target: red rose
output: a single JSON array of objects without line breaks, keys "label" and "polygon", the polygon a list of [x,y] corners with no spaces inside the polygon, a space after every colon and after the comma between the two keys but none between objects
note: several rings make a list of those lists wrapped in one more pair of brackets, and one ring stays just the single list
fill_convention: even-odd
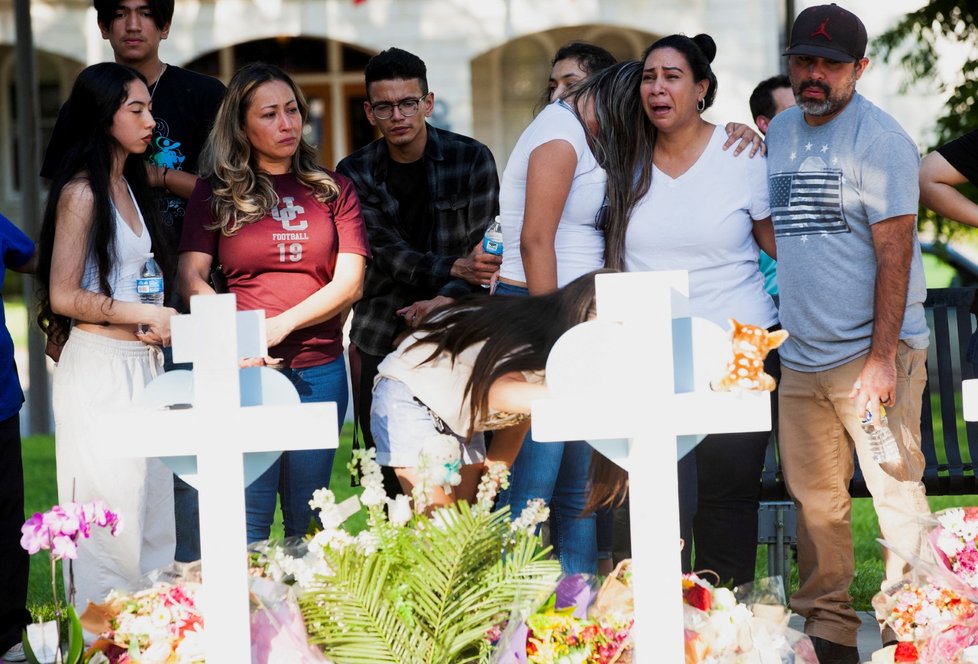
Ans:
[{"label": "red rose", "polygon": [[694,584],[683,592],[684,602],[693,607],[705,611],[709,611],[712,603],[712,596],[709,590],[698,584]]},{"label": "red rose", "polygon": [[910,642],[899,642],[894,653],[894,663],[914,663],[918,662],[918,652],[914,644]]}]

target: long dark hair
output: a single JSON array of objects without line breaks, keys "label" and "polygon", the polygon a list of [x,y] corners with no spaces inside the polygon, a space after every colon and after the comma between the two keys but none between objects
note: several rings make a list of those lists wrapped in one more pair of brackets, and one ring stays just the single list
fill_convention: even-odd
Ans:
[{"label": "long dark hair", "polygon": [[497,379],[510,372],[543,370],[550,352],[559,337],[572,327],[591,318],[595,311],[595,275],[614,271],[602,269],[581,276],[560,289],[548,294],[530,297],[499,295],[488,297],[482,294],[467,295],[433,312],[415,330],[419,338],[411,347],[430,344],[436,345],[426,362],[448,352],[453,360],[468,347],[483,342],[464,393],[471,399],[469,438],[474,433],[480,414],[488,413],[489,390]]},{"label": "long dark hair", "polygon": [[624,242],[629,217],[635,205],[647,192],[651,183],[652,159],[656,134],[655,128],[646,119],[638,90],[642,75],[642,63],[637,61],[624,61],[607,68],[581,81],[567,97],[580,118],[579,101],[592,102],[597,131],[593,132],[584,123],[590,146],[597,162],[606,171],[608,178],[605,203],[600,214],[599,223],[605,238],[605,266],[617,270],[624,270]]},{"label": "long dark hair", "polygon": [[[65,116],[65,134],[71,141],[56,171],[44,214],[39,240],[37,277],[38,281],[38,324],[53,342],[64,343],[70,329],[71,320],[52,311],[50,301],[50,278],[52,254],[57,226],[57,210],[64,187],[75,178],[84,177],[93,195],[93,217],[86,246],[75,248],[92,257],[98,272],[99,292],[111,298],[113,294],[109,282],[116,255],[116,236],[110,190],[112,165],[118,154],[118,144],[111,132],[115,114],[128,97],[130,84],[137,80],[146,82],[144,77],[134,69],[114,63],[100,63],[86,68],[78,75],[67,103],[70,110]],[[142,154],[128,154],[125,159],[123,174],[132,190],[153,243],[154,254],[165,274],[172,274],[172,257],[161,237],[161,224],[158,204],[150,190]]]}]

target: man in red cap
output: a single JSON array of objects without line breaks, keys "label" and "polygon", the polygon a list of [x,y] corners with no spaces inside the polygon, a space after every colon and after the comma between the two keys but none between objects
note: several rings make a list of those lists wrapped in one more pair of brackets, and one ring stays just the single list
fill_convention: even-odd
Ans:
[{"label": "man in red cap", "polygon": [[[867,32],[859,17],[834,4],[809,7],[796,18],[787,50],[789,79],[798,105],[774,117],[767,133],[770,196],[777,243],[781,323],[792,335],[781,348],[782,378],[779,390],[781,454],[787,485],[798,507],[798,561],[801,587],[792,598],[792,608],[806,618],[805,631],[812,637],[820,663],[859,664],[856,640],[860,619],[850,606],[849,588],[854,569],[848,486],[854,472],[853,449],[857,455],[878,516],[882,535],[895,550],[915,554],[920,550],[923,518],[930,514],[921,479],[925,461],[920,449],[920,412],[929,334],[923,308],[926,291],[916,233],[918,151],[914,142],[894,120],[854,90],[866,67]],[[870,430],[887,426],[895,439],[894,461],[886,462],[872,450]],[[906,563],[884,549],[885,585],[898,581],[907,570]]]}]

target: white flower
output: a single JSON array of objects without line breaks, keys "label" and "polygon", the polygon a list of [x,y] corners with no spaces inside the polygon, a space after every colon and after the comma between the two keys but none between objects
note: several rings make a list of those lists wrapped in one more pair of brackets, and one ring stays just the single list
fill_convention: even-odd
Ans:
[{"label": "white flower", "polygon": [[172,653],[171,645],[166,641],[156,641],[151,644],[141,655],[138,660],[142,664],[167,664]]},{"label": "white flower", "polygon": [[150,614],[149,618],[154,627],[159,628],[167,628],[173,620],[173,616],[168,608],[164,606],[156,606]]},{"label": "white flower", "polygon": [[321,488],[314,491],[312,498],[309,502],[309,506],[314,510],[325,510],[330,506],[335,504],[335,496],[328,488]]},{"label": "white flower", "polygon": [[361,503],[365,506],[370,507],[384,504],[387,500],[387,496],[386,492],[382,486],[370,486],[364,485],[364,490],[360,497]]},{"label": "white flower", "polygon": [[511,526],[511,530],[515,532],[523,530],[530,534],[534,532],[537,525],[546,521],[549,517],[549,509],[543,499],[534,499],[527,501],[527,505],[523,510],[518,518],[512,521]]},{"label": "white flower", "polygon": [[380,544],[379,537],[369,530],[364,530],[359,533],[355,540],[358,553],[364,556],[368,557],[376,552]]},{"label": "white flower", "polygon": [[412,515],[411,500],[407,495],[401,494],[388,501],[388,507],[389,521],[396,526],[403,526],[410,520]]},{"label": "white flower", "polygon": [[199,661],[203,661],[204,657],[204,635],[202,626],[198,623],[192,629],[185,632],[182,640],[175,650],[179,664],[188,664]]},{"label": "white flower", "polygon": [[480,510],[487,512],[491,510],[495,499],[500,489],[505,489],[509,487],[509,471],[505,463],[497,461],[489,461],[486,465],[486,469],[483,474],[477,492],[477,505]]}]

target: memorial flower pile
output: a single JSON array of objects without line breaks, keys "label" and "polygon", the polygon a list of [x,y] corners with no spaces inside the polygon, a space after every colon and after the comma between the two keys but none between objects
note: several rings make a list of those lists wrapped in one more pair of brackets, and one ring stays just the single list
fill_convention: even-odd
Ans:
[{"label": "memorial flower pile", "polygon": [[506,473],[496,468],[480,488],[479,499],[471,507],[463,501],[433,511],[430,516],[422,511],[427,505],[411,505],[409,498],[387,499],[373,450],[355,451],[351,469],[364,489],[359,499],[367,512],[367,528],[354,536],[343,528],[350,510],[347,503],[338,503],[327,489],[317,491],[311,503],[319,512],[324,528],[306,540],[306,552],[296,551],[296,555],[266,553],[258,568],[286,580],[294,580],[310,642],[318,646],[329,661],[340,663],[488,661],[491,647],[486,635],[516,606],[526,615],[550,593],[560,572],[559,563],[549,559],[534,531],[537,524],[548,516],[546,508],[536,503],[521,518],[511,522],[507,508],[493,511],[492,502]]},{"label": "memorial flower pile", "polygon": [[117,664],[196,664],[204,662],[203,621],[197,605],[196,586],[191,584],[178,585],[160,582],[147,589],[132,593],[112,591],[101,608],[108,618],[108,628],[100,634],[98,646],[102,655],[90,661]]},{"label": "memorial flower pile", "polygon": [[785,607],[780,581],[776,579],[761,580],[752,586],[737,588],[736,592],[722,587],[716,587],[697,574],[685,574],[682,579],[685,639],[685,660],[687,664],[766,664],[770,662],[789,662],[816,664],[817,660],[809,637],[787,627],[789,613]]}]

